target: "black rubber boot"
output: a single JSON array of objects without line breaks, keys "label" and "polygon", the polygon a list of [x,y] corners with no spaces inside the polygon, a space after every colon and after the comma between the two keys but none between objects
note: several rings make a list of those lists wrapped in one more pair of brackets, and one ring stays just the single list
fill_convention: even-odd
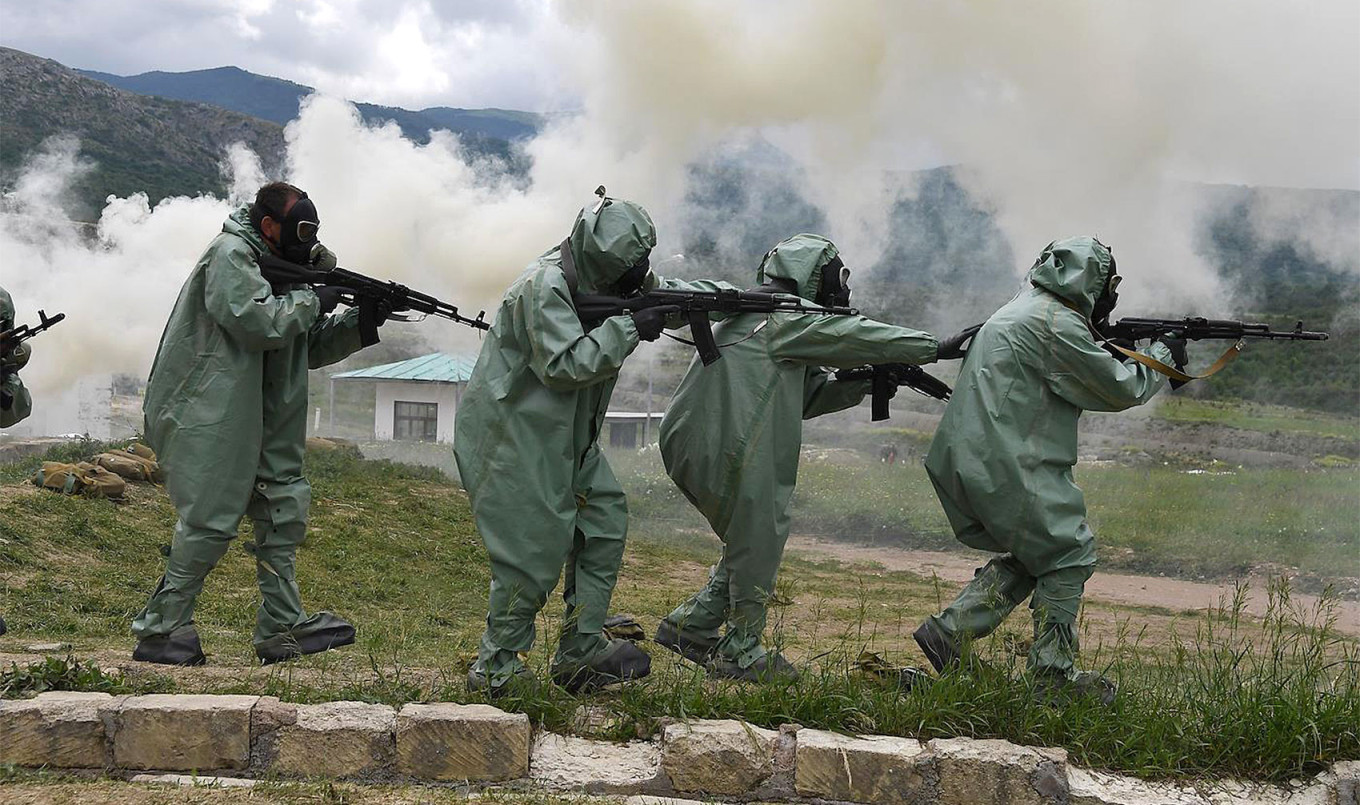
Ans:
[{"label": "black rubber boot", "polygon": [[552,673],[553,681],[573,694],[592,692],[608,685],[647,676],[650,672],[650,657],[633,643],[622,639],[609,640],[609,647],[594,656],[587,664],[574,668],[555,668]]},{"label": "black rubber boot", "polygon": [[4,619],[0,616],[0,636],[3,636],[7,632],[7,628]]},{"label": "black rubber boot", "polygon": [[354,643],[356,635],[355,627],[331,613],[318,613],[316,623],[308,627],[304,633],[288,632],[269,639],[255,646],[256,654],[263,666],[296,658],[302,655],[318,653]]},{"label": "black rubber boot", "polygon": [[1095,672],[1083,671],[1071,679],[1059,674],[1037,673],[1034,683],[1034,690],[1036,699],[1046,704],[1055,705],[1065,704],[1074,700],[1090,698],[1107,707],[1113,704],[1117,695],[1117,685]]},{"label": "black rubber boot", "polygon": [[957,667],[961,657],[959,649],[955,642],[944,633],[932,620],[928,619],[913,633],[913,638],[937,673],[942,673],[949,669]]},{"label": "black rubber boot", "polygon": [[739,664],[725,658],[716,656],[710,659],[706,667],[707,672],[713,676],[744,681],[768,683],[796,682],[800,675],[796,668],[778,653],[768,653],[745,668],[741,668]]},{"label": "black rubber boot", "polygon": [[498,685],[491,685],[486,674],[470,668],[467,675],[467,688],[470,693],[483,693],[493,700],[510,696],[527,697],[534,695],[538,689],[538,681],[533,672],[526,668],[522,668],[517,671],[506,681]]},{"label": "black rubber boot", "polygon": [[656,629],[654,641],[685,659],[700,665],[707,665],[719,641],[715,638],[706,639],[686,632],[666,620],[662,620]]},{"label": "black rubber boot", "polygon": [[162,664],[181,666],[200,666],[206,664],[206,658],[202,651],[200,640],[193,623],[178,628],[168,635],[154,635],[139,639],[133,653],[133,660]]}]

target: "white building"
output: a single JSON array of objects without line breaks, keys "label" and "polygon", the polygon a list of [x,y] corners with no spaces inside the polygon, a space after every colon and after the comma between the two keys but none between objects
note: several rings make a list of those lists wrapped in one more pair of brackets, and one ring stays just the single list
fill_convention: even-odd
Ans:
[{"label": "white building", "polygon": [[372,382],[375,387],[374,439],[378,441],[414,441],[452,444],[454,436],[454,420],[462,390],[470,377],[476,358],[435,353],[403,361],[335,374],[331,378],[330,411],[334,412],[334,386],[336,382]]}]

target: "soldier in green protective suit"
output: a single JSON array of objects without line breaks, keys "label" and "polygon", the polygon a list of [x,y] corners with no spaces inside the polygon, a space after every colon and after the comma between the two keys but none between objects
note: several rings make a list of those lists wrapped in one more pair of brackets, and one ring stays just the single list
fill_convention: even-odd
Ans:
[{"label": "soldier in green protective suit", "polygon": [[[32,408],[30,393],[18,375],[18,371],[26,365],[31,355],[28,343],[20,343],[7,349],[0,356],[0,428],[13,426],[31,414]],[[15,311],[10,294],[0,287],[0,332],[5,332],[15,328]],[[0,617],[0,635],[6,634],[7,628],[4,620]]]},{"label": "soldier in green protective suit", "polygon": [[[0,427],[10,427],[29,416],[32,410],[31,395],[17,373],[27,364],[31,354],[29,345],[25,341],[7,349],[0,357]],[[0,287],[0,333],[15,328],[15,311],[10,293]]]},{"label": "soldier in green protective suit", "polygon": [[[662,421],[659,441],[667,472],[689,500],[704,514],[725,547],[706,587],[672,611],[659,625],[655,640],[719,676],[751,680],[796,677],[792,665],[762,644],[768,598],[772,593],[790,525],[788,509],[797,479],[803,420],[857,405],[870,389],[870,380],[836,381],[822,367],[849,367],[872,363],[928,364],[940,357],[958,357],[962,339],[939,345],[933,335],[854,316],[779,313],[737,315],[715,327],[716,341],[729,344],[722,360],[704,368],[696,359],[687,372]],[[781,242],[765,256],[758,273],[759,290],[792,294],[823,304],[848,302],[848,276],[834,244],[818,235],[800,234]]]},{"label": "soldier in green protective suit", "polygon": [[650,658],[630,642],[604,636],[603,627],[623,554],[628,515],[625,496],[597,442],[620,367],[641,341],[658,338],[670,311],[657,308],[609,318],[590,330],[584,329],[572,302],[573,292],[619,295],[659,287],[713,290],[720,283],[663,281],[649,271],[649,253],[657,241],[653,222],[641,205],[604,197],[579,214],[568,238],[534,261],[508,289],[462,398],[456,422],[455,458],[489,556],[492,576],[487,621],[477,660],[468,675],[468,688],[498,695],[533,681],[519,654],[530,650],[535,636],[534,620],[565,569],[564,596],[567,608],[552,671],[553,680],[576,692],[648,674]]},{"label": "soldier in green protective suit", "polygon": [[[1077,458],[1077,428],[1081,411],[1118,411],[1149,401],[1166,379],[1140,363],[1123,363],[1101,347],[1090,324],[1104,320],[1113,308],[1119,279],[1110,250],[1094,238],[1078,236],[1047,245],[1030,271],[1028,287],[989,318],[974,340],[924,464],[958,540],[969,547],[999,554],[976,574],[955,601],[916,630],[915,639],[938,672],[958,663],[962,642],[991,633],[1025,598],[1031,598],[1035,637],[1027,664],[1045,688],[1090,692],[1107,701],[1113,697],[1113,685],[1093,674],[1080,674],[1073,668],[1078,647],[1075,625],[1084,585],[1096,562],[1096,549],[1081,490],[1073,482],[1072,468]],[[1184,339],[1169,338],[1144,350],[1151,357],[1184,365]]]},{"label": "soldier in green protective suit", "polygon": [[316,239],[320,219],[307,195],[291,185],[276,183],[261,188],[253,205],[234,211],[200,258],[183,287],[161,339],[144,401],[145,435],[165,470],[167,490],[179,516],[165,572],[131,630],[139,638],[133,659],[169,664],[202,664],[205,660],[193,621],[194,604],[207,575],[225,553],[244,515],[252,518],[260,601],[253,641],[260,661],[270,663],[354,642],[354,627],[328,612],[305,613],[295,577],[295,554],[306,533],[311,488],[302,473],[306,431],[307,371],[339,361],[364,346],[357,307],[329,316],[339,300],[340,288],[273,288],[260,274],[255,258],[268,251],[295,262],[329,262],[335,259]]}]

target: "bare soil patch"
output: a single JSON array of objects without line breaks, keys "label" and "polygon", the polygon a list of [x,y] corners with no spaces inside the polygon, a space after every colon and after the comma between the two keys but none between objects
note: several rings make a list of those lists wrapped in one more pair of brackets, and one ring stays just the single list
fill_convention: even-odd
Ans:
[{"label": "bare soil patch", "polygon": [[[1098,572],[1087,583],[1086,592],[1091,600],[1126,606],[1153,607],[1182,612],[1201,612],[1233,599],[1234,584],[1230,582],[1204,583],[1161,577]],[[888,570],[914,573],[926,578],[935,577],[955,585],[965,584],[986,558],[961,553],[897,549],[891,547],[860,545],[805,536],[792,536],[787,546],[791,550],[852,563],[876,563]],[[1338,632],[1360,637],[1360,601],[1335,601]],[[1266,578],[1253,575],[1243,579],[1250,589],[1245,612],[1255,617],[1263,617],[1267,611]],[[1319,604],[1319,596],[1297,593],[1292,596],[1294,606],[1305,612],[1314,611]]]}]

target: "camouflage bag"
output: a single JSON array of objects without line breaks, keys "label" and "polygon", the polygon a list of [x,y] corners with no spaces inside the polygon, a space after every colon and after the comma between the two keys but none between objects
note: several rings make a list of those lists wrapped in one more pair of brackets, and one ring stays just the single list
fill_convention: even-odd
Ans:
[{"label": "camouflage bag", "polygon": [[126,492],[126,483],[123,478],[104,468],[88,462],[69,464],[57,462],[45,462],[32,480],[36,486],[64,494],[77,495],[94,498],[121,499]]},{"label": "camouflage bag", "polygon": [[163,477],[159,466],[156,462],[127,451],[104,452],[94,457],[93,463],[118,475],[128,480],[135,481],[160,482]]}]

